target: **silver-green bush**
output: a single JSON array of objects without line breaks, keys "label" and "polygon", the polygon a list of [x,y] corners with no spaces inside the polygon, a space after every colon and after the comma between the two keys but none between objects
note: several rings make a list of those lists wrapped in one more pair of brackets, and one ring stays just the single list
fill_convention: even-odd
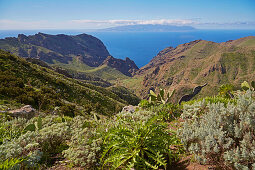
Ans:
[{"label": "silver-green bush", "polygon": [[187,150],[196,155],[194,156],[199,162],[207,164],[216,164],[222,167],[228,167],[238,169],[255,169],[255,97],[255,92],[249,90],[246,92],[241,92],[236,96],[237,102],[236,104],[228,104],[224,107],[224,103],[205,104],[205,102],[201,101],[193,104],[184,106],[182,117],[185,120],[182,127],[179,131],[179,134],[187,149]]},{"label": "silver-green bush", "polygon": [[[62,122],[60,123],[44,124],[42,129],[39,130],[22,132],[20,136],[11,140],[5,140],[4,143],[0,147],[0,161],[4,161],[11,158],[22,158],[20,157],[26,158],[25,162],[27,165],[25,166],[33,167],[37,166],[38,163],[43,161],[48,162],[54,154],[61,153],[65,147],[67,140],[70,140],[71,136],[70,130],[70,126],[68,122]],[[36,121],[37,117],[36,117],[28,121],[26,124],[25,124],[23,120],[19,119],[11,121],[16,124],[11,126],[15,127],[19,125],[22,124],[22,127],[27,127],[23,125],[27,125],[31,123]],[[49,115],[46,119],[52,119]]]},{"label": "silver-green bush", "polygon": [[68,159],[70,165],[73,165],[83,167],[87,169],[91,169],[91,168],[95,167],[99,160],[99,158],[98,154],[101,148],[100,147],[102,142],[101,135],[96,131],[98,130],[94,127],[97,127],[96,121],[85,119],[87,118],[80,116],[78,116],[73,118],[72,123],[71,130],[72,128],[72,136],[69,144],[69,148],[68,149],[63,151],[64,156]]}]

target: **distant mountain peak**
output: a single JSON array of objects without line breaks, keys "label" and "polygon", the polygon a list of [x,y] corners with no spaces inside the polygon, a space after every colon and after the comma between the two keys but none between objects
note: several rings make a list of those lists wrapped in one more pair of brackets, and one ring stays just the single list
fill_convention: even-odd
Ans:
[{"label": "distant mountain peak", "polygon": [[95,37],[86,34],[82,34],[74,36],[65,35],[65,34],[52,35],[39,32],[38,34],[32,35],[27,36],[23,34],[19,34],[17,38],[10,38],[0,39],[1,44],[0,45],[0,49],[6,50],[11,52],[22,57],[28,57],[37,58],[42,60],[48,63],[53,63],[56,61],[63,63],[67,63],[72,60],[74,56],[80,55],[80,58],[82,58],[83,63],[93,67],[99,66],[110,54],[104,45],[100,40]]},{"label": "distant mountain peak", "polygon": [[175,32],[188,31],[195,30],[195,28],[191,26],[182,26],[170,25],[152,24],[141,24],[137,25],[130,25],[120,26],[103,29],[96,30],[99,31],[105,32],[103,31],[110,32]]}]

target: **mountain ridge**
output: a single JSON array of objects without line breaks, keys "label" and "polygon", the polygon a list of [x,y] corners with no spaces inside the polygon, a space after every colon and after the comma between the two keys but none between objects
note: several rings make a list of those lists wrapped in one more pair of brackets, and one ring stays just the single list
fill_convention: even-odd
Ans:
[{"label": "mountain ridge", "polygon": [[75,60],[88,66],[87,69],[93,69],[93,67],[97,67],[108,63],[108,66],[118,70],[125,75],[132,76],[131,72],[132,73],[139,69],[134,62],[130,60],[126,60],[118,59],[111,57],[112,64],[109,63],[109,61],[105,61],[110,54],[107,49],[104,45],[102,41],[92,36],[87,34],[71,35],[60,34],[54,35],[46,34],[39,32],[38,34],[32,35],[27,36],[23,34],[19,34],[17,38],[13,37],[8,37],[4,39],[0,39],[0,49],[4,50],[25,58],[35,58],[44,61],[49,64],[54,64],[58,63],[67,64],[71,64]]},{"label": "mountain ridge", "polygon": [[141,68],[135,73],[133,83],[123,83],[123,85],[136,91],[136,94],[143,98],[147,98],[149,90],[159,90],[159,88],[164,88],[170,91],[176,88],[177,92],[174,97],[178,99],[183,95],[191,91],[195,86],[207,83],[208,84],[197,97],[208,95],[215,95],[219,86],[223,84],[232,84],[238,87],[243,80],[249,81],[255,79],[255,67],[252,65],[255,64],[255,36],[250,36],[239,39],[227,41],[228,42],[216,43],[211,41],[201,40],[197,40],[177,46],[176,48],[170,47],[167,48],[158,53],[148,64]]},{"label": "mountain ridge", "polygon": [[97,38],[87,34],[80,34],[75,36],[71,36],[62,34],[54,35],[46,34],[39,32],[38,34],[32,35],[27,36],[23,34],[19,34],[17,38],[13,37],[9,37],[0,40],[0,48],[6,51],[9,51],[13,53],[22,57],[26,57],[37,58],[52,64],[55,60],[60,62],[67,63],[72,60],[72,57],[79,55],[82,57],[83,62],[90,66],[96,66],[100,65],[107,56],[110,55],[103,43]]}]

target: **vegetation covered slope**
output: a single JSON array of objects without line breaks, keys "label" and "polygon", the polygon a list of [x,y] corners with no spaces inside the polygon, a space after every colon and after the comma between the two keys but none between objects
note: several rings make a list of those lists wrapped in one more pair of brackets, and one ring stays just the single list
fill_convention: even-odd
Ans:
[{"label": "vegetation covered slope", "polygon": [[36,34],[28,36],[21,34],[19,34],[17,38],[11,37],[0,40],[0,48],[4,50],[9,51],[19,56],[24,57],[38,58],[48,63],[54,63],[54,60],[64,63],[68,63],[68,61],[71,61],[74,56],[80,56],[83,62],[90,66],[97,66],[101,64],[106,58],[106,57],[110,55],[103,43],[98,39],[90,35],[82,34],[74,36],[70,36],[62,34],[56,35],[52,35],[41,33]]},{"label": "vegetation covered slope", "polygon": [[123,106],[129,104],[124,98],[119,96],[113,92],[104,88],[93,85],[80,80],[73,79],[57,73],[50,69],[30,63],[21,58],[1,50],[0,53],[0,96],[2,100],[14,100],[19,103],[30,104],[39,109],[47,111],[53,111],[58,106],[65,106],[67,103],[75,106],[81,110],[88,112],[92,110],[104,114],[110,114],[119,111]]},{"label": "vegetation covered slope", "polygon": [[[95,75],[106,80],[110,80],[114,79],[121,78],[128,76],[132,76],[134,72],[138,70],[138,68],[135,63],[131,60],[127,58],[126,60],[118,59],[111,56],[106,48],[102,42],[98,39],[90,35],[85,34],[75,35],[63,35],[65,34],[52,35],[41,33],[36,34],[27,36],[20,33],[17,38],[13,37],[9,37],[4,39],[0,39],[0,49],[10,52],[21,57],[28,58],[26,57],[39,59],[48,63],[49,64],[54,64],[63,68],[78,72],[80,71],[87,75],[95,76]],[[110,67],[106,70],[102,67],[96,68],[103,65]],[[84,73],[88,70],[90,70],[89,73]]]},{"label": "vegetation covered slope", "polygon": [[67,64],[58,62],[52,65],[54,67],[60,67],[66,70],[70,73],[85,74],[83,75],[90,76],[96,78],[100,78],[105,80],[107,81],[116,82],[116,80],[121,79],[127,79],[128,77],[118,70],[112,67],[106,65],[106,64],[98,66],[99,67],[90,67],[80,61],[80,59],[76,57],[75,59]]},{"label": "vegetation covered slope", "polygon": [[235,40],[222,43],[217,43],[209,41],[199,40],[193,41],[189,43],[183,44],[175,48],[170,47],[163,50],[146,65],[139,70],[133,78],[138,82],[129,83],[125,80],[123,84],[128,87],[136,90],[137,94],[143,97],[147,97],[148,91],[151,89],[165,88],[170,90],[177,89],[176,98],[179,99],[181,95],[188,93],[196,86],[208,83],[207,87],[204,87],[200,94],[201,96],[217,94],[217,90],[220,85],[230,83],[235,86],[240,84],[243,80],[253,80],[255,77],[255,66],[254,68],[255,60],[255,37],[251,36]]}]

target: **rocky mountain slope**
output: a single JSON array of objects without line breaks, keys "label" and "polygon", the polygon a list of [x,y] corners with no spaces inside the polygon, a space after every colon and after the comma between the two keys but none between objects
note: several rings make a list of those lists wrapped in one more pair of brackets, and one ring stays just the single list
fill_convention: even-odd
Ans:
[{"label": "rocky mountain slope", "polygon": [[176,98],[177,100],[183,95],[191,92],[194,87],[198,85],[202,85],[208,82],[208,85],[201,91],[200,96],[213,95],[217,93],[217,90],[220,85],[230,83],[239,87],[241,82],[245,80],[247,81],[255,79],[255,36],[251,36],[235,40],[222,43],[217,43],[209,41],[199,40],[180,45],[175,48],[171,47],[164,49],[145,66],[138,70],[132,81],[123,81],[124,85],[135,90],[137,94],[144,98],[147,97],[148,92],[150,89],[157,90],[160,88],[165,88],[169,90],[177,89]]},{"label": "rocky mountain slope", "polygon": [[[126,89],[115,87],[117,88],[105,88],[98,86],[96,86],[86,81],[70,78],[62,74],[60,74],[49,68],[40,66],[37,64],[33,64],[20,57],[11,54],[11,53],[0,50],[0,101],[14,101],[21,104],[27,104],[31,105],[37,109],[42,110],[45,112],[52,112],[59,107],[71,106],[76,108],[77,112],[82,112],[78,114],[86,114],[93,110],[102,114],[111,114],[120,111],[123,106],[133,103],[134,101],[139,102],[138,98]],[[124,91],[120,96],[119,91]]]},{"label": "rocky mountain slope", "polygon": [[131,76],[134,75],[135,72],[139,69],[134,62],[135,61],[130,60],[128,57],[124,60],[118,59],[113,58],[115,57],[109,56],[108,56],[104,62],[103,61],[102,65],[106,65],[111,67],[114,68],[115,68],[127,76]]},{"label": "rocky mountain slope", "polygon": [[[10,52],[19,56],[27,58],[27,57],[39,59],[48,63],[49,64],[56,64],[60,65],[65,66],[64,64],[71,65],[73,62],[73,60],[76,60],[83,64],[87,66],[86,69],[93,69],[105,63],[109,63],[109,59],[107,58],[110,54],[102,42],[97,38],[90,35],[84,34],[73,36],[61,34],[57,35],[51,35],[42,33],[38,33],[38,34],[27,36],[23,34],[19,34],[17,38],[11,37],[3,39],[0,39],[0,49]],[[134,62],[130,60],[126,60],[116,59],[111,57],[112,64],[106,64],[111,67],[116,69],[126,75],[131,76],[131,72],[132,73],[138,69]],[[121,67],[118,66],[121,65]]]},{"label": "rocky mountain slope", "polygon": [[51,35],[42,33],[38,33],[38,34],[27,36],[23,34],[19,34],[17,38],[12,37],[3,39],[0,40],[0,48],[6,51],[9,51],[17,55],[22,57],[26,57],[37,58],[48,63],[54,63],[54,60],[64,63],[68,63],[68,61],[71,61],[73,56],[80,56],[85,64],[92,66],[97,66],[101,64],[109,54],[109,53],[103,43],[98,39],[92,36],[86,34],[82,34],[75,36],[70,36],[62,34],[56,35]]}]

